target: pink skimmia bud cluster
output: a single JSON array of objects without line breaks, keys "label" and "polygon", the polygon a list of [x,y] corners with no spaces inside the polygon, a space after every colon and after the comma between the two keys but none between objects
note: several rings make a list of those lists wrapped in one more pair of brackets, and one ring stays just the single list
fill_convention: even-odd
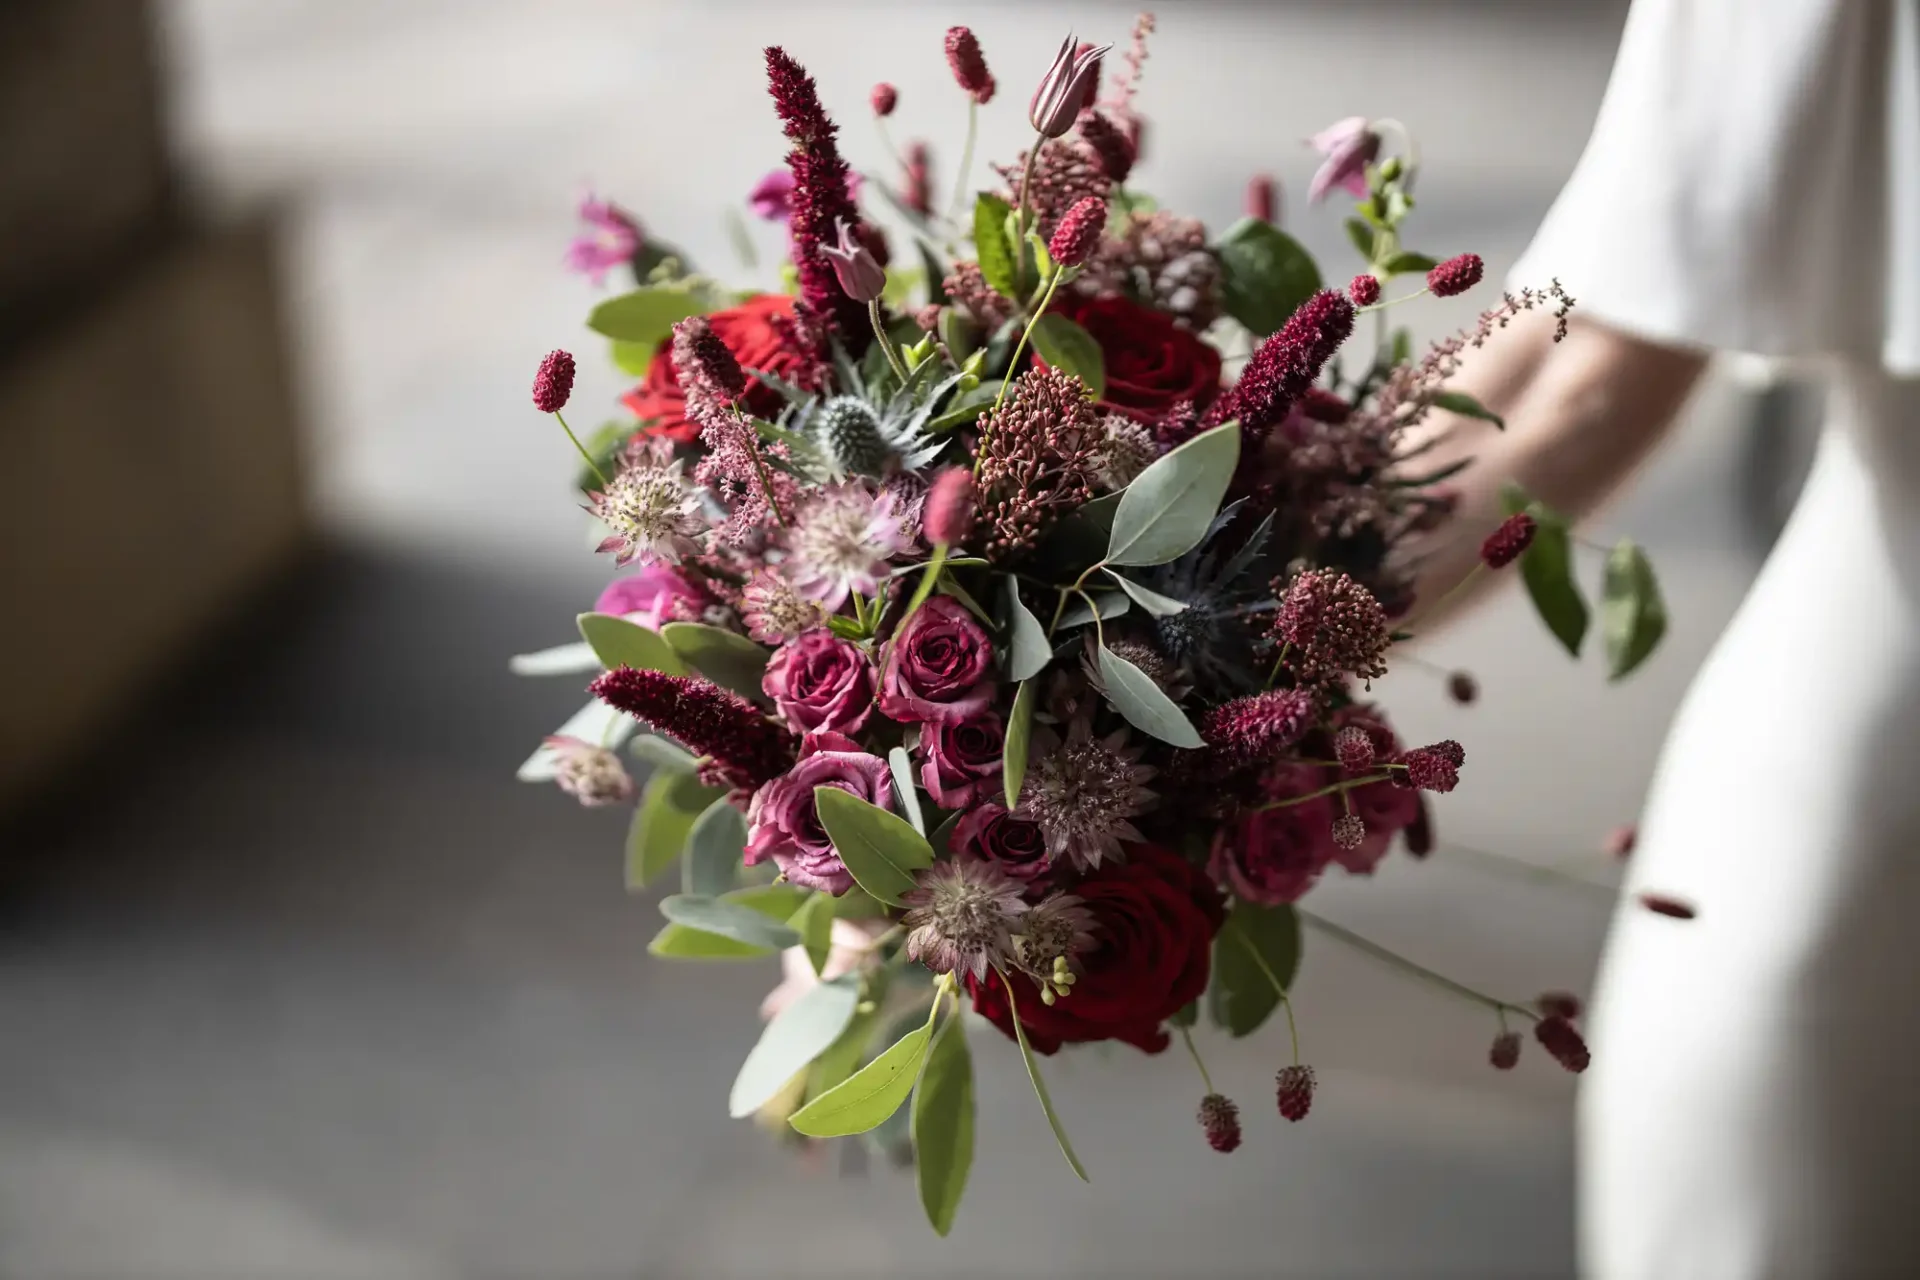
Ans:
[{"label": "pink skimmia bud cluster", "polygon": [[[1001,71],[1033,76],[1022,153],[940,175],[920,142],[859,182],[817,85],[792,51],[766,48],[767,144],[779,129],[786,160],[748,199],[760,217],[784,225],[786,292],[738,293],[689,269],[626,214],[595,200],[569,262],[594,275],[629,265],[638,287],[603,303],[593,324],[641,379],[620,399],[629,416],[581,440],[583,503],[618,576],[578,623],[582,642],[523,659],[522,670],[577,673],[591,700],[522,767],[585,806],[635,806],[626,864],[636,886],[681,867],[653,952],[677,961],[784,955],[770,1029],[734,1085],[731,1107],[819,1140],[874,1130],[913,1096],[914,1157],[955,1192],[926,1203],[944,1233],[965,1179],[963,1005],[989,1022],[1030,1065],[1075,1044],[1120,1042],[1152,1055],[1183,1039],[1203,1077],[1199,1128],[1221,1154],[1278,1132],[1214,1088],[1193,1039],[1202,1019],[1240,1037],[1282,1011],[1293,1053],[1274,1067],[1278,1116],[1301,1122],[1315,1099],[1290,998],[1302,923],[1420,975],[1427,971],[1301,909],[1324,877],[1369,875],[1400,848],[1418,859],[1437,849],[1436,810],[1462,782],[1467,753],[1454,739],[1409,746],[1370,693],[1419,624],[1410,566],[1434,538],[1465,539],[1493,569],[1521,561],[1526,582],[1569,582],[1564,523],[1529,499],[1494,532],[1452,527],[1444,470],[1423,459],[1436,406],[1451,424],[1495,419],[1452,382],[1462,356],[1524,310],[1572,304],[1559,287],[1504,296],[1474,328],[1416,356],[1355,316],[1475,287],[1484,267],[1472,253],[1439,261],[1406,249],[1415,153],[1398,123],[1354,116],[1319,132],[1310,203],[1351,195],[1363,261],[1345,288],[1302,288],[1323,273],[1279,223],[1279,188],[1266,176],[1249,183],[1248,218],[1224,233],[1148,199],[1141,93],[1153,20],[1143,15],[1127,41],[1009,49]],[[1587,1064],[1576,1003],[1525,1007],[1445,983],[1500,1016],[1491,1064],[1516,1066],[1524,1017],[1545,1053],[1572,1071]],[[953,26],[942,48],[970,118],[996,103],[996,83],[975,33]],[[556,418],[574,395],[575,358],[556,350],[538,364],[532,402]],[[867,97],[885,147],[900,93],[884,80]],[[1472,678],[1435,669],[1457,704],[1474,701]],[[1690,905],[1647,894],[1646,910],[1683,919]],[[1397,297],[1392,278],[1419,272],[1428,287]],[[889,243],[916,249],[889,274]]]}]

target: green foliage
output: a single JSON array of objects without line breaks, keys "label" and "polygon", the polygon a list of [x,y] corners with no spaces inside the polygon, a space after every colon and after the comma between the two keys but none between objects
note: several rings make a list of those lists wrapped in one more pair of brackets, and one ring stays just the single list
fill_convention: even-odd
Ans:
[{"label": "green foliage", "polygon": [[1223,302],[1227,313],[1257,335],[1265,337],[1278,330],[1301,304],[1321,288],[1321,275],[1310,254],[1296,240],[1268,222],[1245,217],[1227,231],[1215,248],[1221,265]]},{"label": "green foliage", "polygon": [[931,1226],[942,1237],[948,1234],[966,1185],[973,1156],[975,1111],[972,1071],[962,1018],[956,1010],[933,1040],[925,1068],[913,1096],[911,1120],[918,1192]]},{"label": "green foliage", "polygon": [[689,895],[718,897],[735,887],[747,835],[745,819],[739,810],[723,798],[714,801],[695,821],[685,841],[685,855],[682,861],[682,890]]},{"label": "green foliage", "polygon": [[1236,901],[1214,943],[1212,980],[1207,995],[1210,1018],[1236,1038],[1246,1036],[1263,1024],[1281,1000],[1274,981],[1284,988],[1291,986],[1300,962],[1301,944],[1297,914],[1291,905],[1264,906],[1242,900]]},{"label": "green foliage", "polygon": [[1531,542],[1519,561],[1522,577],[1537,612],[1550,631],[1574,657],[1578,657],[1590,620],[1589,609],[1574,574],[1571,536],[1565,520],[1539,503],[1532,501],[1516,486],[1508,486],[1503,492],[1503,501],[1509,514],[1524,510],[1533,516],[1537,526]]},{"label": "green foliage", "polygon": [[673,923],[748,945],[779,950],[799,945],[801,936],[789,924],[776,921],[750,907],[718,898],[680,894],[664,898],[659,905],[663,915]]},{"label": "green foliage", "polygon": [[686,668],[670,645],[659,633],[622,617],[596,613],[583,613],[576,619],[581,635],[609,670],[623,666],[639,669],[655,670],[674,675],[686,675]]},{"label": "green foliage", "polygon": [[679,858],[698,819],[724,793],[724,789],[703,786],[692,773],[662,770],[651,775],[629,828],[625,860],[627,889],[636,890],[647,886]]},{"label": "green foliage", "polygon": [[1086,385],[1090,397],[1097,400],[1104,394],[1106,381],[1103,355],[1097,342],[1082,326],[1062,315],[1049,312],[1042,315],[1033,323],[1030,339],[1036,351],[1049,366],[1077,377]]},{"label": "green foliage", "polygon": [[1664,635],[1667,624],[1667,611],[1651,564],[1640,546],[1623,538],[1610,553],[1606,566],[1600,607],[1610,678],[1617,680],[1632,672],[1650,655]]},{"label": "green foliage", "polygon": [[847,1079],[807,1103],[790,1117],[790,1125],[798,1132],[811,1137],[836,1137],[866,1132],[886,1121],[905,1100],[913,1087],[928,1050],[930,1028],[921,1025]]},{"label": "green foliage", "polygon": [[799,996],[770,1021],[740,1069],[730,1091],[729,1114],[737,1118],[752,1115],[780,1092],[783,1087],[836,1042],[854,1017],[859,998],[859,980],[854,974],[817,984]]},{"label": "green foliage", "polygon": [[1172,561],[1198,545],[1213,523],[1239,460],[1240,433],[1237,423],[1229,422],[1195,437],[1154,461],[1125,489],[1115,512],[1106,559],[1110,565],[1156,565]]},{"label": "green foliage", "polygon": [[1008,719],[1003,760],[1003,787],[1007,808],[1016,808],[1027,765],[1031,731],[1037,689],[1036,678],[1030,678],[1019,685]]},{"label": "green foliage", "polygon": [[[774,954],[774,948],[746,943],[676,923],[669,923],[657,934],[648,947],[649,954],[662,958],[696,960],[729,960],[757,958]],[[750,909],[775,922],[786,922],[810,896],[807,892],[785,884],[772,884],[736,890],[721,896],[721,901]]]},{"label": "green foliage", "polygon": [[1005,579],[1005,596],[1007,604],[1006,624],[1009,636],[1007,667],[1008,678],[1016,682],[1024,681],[1038,674],[1051,661],[1051,648],[1044,627],[1021,599],[1016,578],[1009,574]]},{"label": "green foliage", "polygon": [[1006,229],[1011,209],[1006,201],[992,194],[983,192],[978,195],[974,209],[973,230],[977,259],[984,279],[988,286],[1004,297],[1017,300],[1016,261],[1013,245]]},{"label": "green foliage", "polygon": [[684,664],[716,684],[749,698],[760,697],[763,672],[771,657],[770,651],[745,636],[720,628],[694,622],[669,622],[661,628],[660,635]]},{"label": "green foliage", "polygon": [[1179,707],[1138,666],[1102,645],[1098,650],[1098,663],[1108,702],[1133,726],[1176,747],[1197,749],[1206,744]]},{"label": "green foliage", "polygon": [[879,901],[900,906],[902,896],[915,886],[914,873],[933,864],[932,847],[907,821],[834,786],[815,787],[816,808],[821,822],[843,863],[862,889]]},{"label": "green foliage", "polygon": [[1436,407],[1464,416],[1493,423],[1498,428],[1504,430],[1504,419],[1487,408],[1473,396],[1460,391],[1441,391],[1431,396],[1431,403]]},{"label": "green foliage", "polygon": [[589,329],[622,342],[651,349],[670,336],[674,324],[683,319],[706,312],[705,300],[691,290],[675,286],[656,285],[640,288],[604,301],[594,308],[587,321]]}]

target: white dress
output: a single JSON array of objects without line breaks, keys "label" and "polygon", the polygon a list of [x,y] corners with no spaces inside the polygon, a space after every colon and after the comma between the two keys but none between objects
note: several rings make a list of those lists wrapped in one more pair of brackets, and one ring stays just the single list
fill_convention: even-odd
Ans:
[{"label": "white dress", "polygon": [[[1599,982],[1590,1033],[1595,1058],[1579,1101],[1582,1268],[1601,1279],[1920,1276],[1920,13],[1920,0],[1637,0],[1589,148],[1514,278],[1527,284],[1561,276],[1587,317],[1657,340],[1808,361],[1829,377],[1829,416],[1810,481],[1776,549],[1679,710],[1658,771]],[[1700,914],[1683,923],[1633,905],[1642,889],[1691,901]]]}]

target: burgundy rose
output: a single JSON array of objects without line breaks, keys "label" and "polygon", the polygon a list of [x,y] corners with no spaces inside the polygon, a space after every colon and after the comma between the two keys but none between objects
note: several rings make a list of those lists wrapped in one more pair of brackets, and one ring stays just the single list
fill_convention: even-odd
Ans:
[{"label": "burgundy rose", "polygon": [[937,804],[948,809],[959,809],[997,792],[1005,745],[1005,732],[1000,717],[990,712],[966,721],[927,724],[922,732],[918,748],[922,758],[921,782]]},{"label": "burgundy rose", "polygon": [[1117,295],[1088,300],[1077,300],[1055,308],[1087,330],[1100,347],[1105,363],[1106,385],[1100,405],[1142,421],[1154,421],[1183,400],[1203,410],[1218,394],[1222,369],[1220,352],[1166,316]]},{"label": "burgundy rose", "polygon": [[[1248,811],[1216,833],[1209,868],[1214,877],[1227,885],[1236,896],[1258,903],[1271,904],[1295,901],[1312,888],[1325,868],[1343,852],[1332,841],[1332,823],[1340,811],[1332,796],[1323,796],[1280,807]],[[1267,800],[1308,794],[1326,783],[1327,772],[1310,766],[1289,766],[1270,776]]]},{"label": "burgundy rose", "polygon": [[753,796],[748,813],[749,836],[742,860],[751,866],[771,857],[789,882],[802,887],[822,890],[837,896],[850,890],[855,882],[834,850],[815,807],[814,787],[834,786],[882,808],[892,808],[890,771],[886,761],[860,750],[858,744],[838,733],[809,734],[803,741],[801,758],[789,772],[762,785]]},{"label": "burgundy rose", "polygon": [[[1064,1043],[1117,1039],[1154,1054],[1165,1048],[1170,1040],[1160,1024],[1200,995],[1209,981],[1211,943],[1225,916],[1221,895],[1205,875],[1174,854],[1152,845],[1129,845],[1125,862],[1104,864],[1072,888],[1095,919],[1094,947],[1081,955],[1077,980],[1067,995],[1050,1006],[1043,1003],[1034,984],[1026,976],[1009,971],[1022,1024],[1034,1049],[1050,1055]],[[1012,1023],[1000,974],[989,972],[982,980],[966,979],[976,1010],[1011,1037]]]},{"label": "burgundy rose", "polygon": [[989,637],[967,610],[951,597],[937,595],[925,601],[888,644],[877,702],[882,713],[900,723],[950,723],[974,718],[989,708],[995,695],[991,679],[992,651]]},{"label": "burgundy rose", "polygon": [[[714,333],[722,339],[744,369],[765,371],[791,381],[804,365],[805,357],[789,348],[782,337],[778,323],[792,319],[794,300],[791,296],[762,294],[706,317]],[[666,437],[683,445],[697,440],[701,427],[687,417],[684,393],[681,389],[667,338],[659,344],[642,383],[622,397],[621,403],[642,421],[641,435]],[[756,381],[751,384],[743,401],[747,411],[764,418],[776,417],[785,403],[780,393]]]},{"label": "burgundy rose", "polygon": [[996,864],[1010,875],[1031,885],[1044,881],[1050,874],[1051,866],[1042,829],[1034,822],[1012,816],[1002,803],[985,803],[968,808],[954,828],[950,845],[956,855],[965,853]]},{"label": "burgundy rose", "polygon": [[790,727],[803,734],[818,732],[855,733],[865,725],[873,710],[874,684],[871,662],[859,647],[818,627],[789,640],[776,651],[764,673],[762,686]]}]

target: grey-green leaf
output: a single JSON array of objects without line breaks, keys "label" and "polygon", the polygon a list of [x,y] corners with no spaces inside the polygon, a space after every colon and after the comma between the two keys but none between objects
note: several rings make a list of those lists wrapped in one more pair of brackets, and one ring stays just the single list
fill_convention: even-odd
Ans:
[{"label": "grey-green leaf", "polygon": [[1007,667],[1008,678],[1016,682],[1025,681],[1043,670],[1051,658],[1051,649],[1046,632],[1039,620],[1022,601],[1015,578],[1009,574],[1005,580],[1008,612],[1009,652]]},{"label": "grey-green leaf", "polygon": [[989,193],[980,193],[976,201],[973,220],[973,233],[977,258],[983,278],[989,286],[1004,297],[1017,299],[1016,262],[1012,245],[1006,230],[1006,221],[1011,210],[1007,202]]},{"label": "grey-green leaf", "polygon": [[625,863],[627,888],[631,891],[645,887],[679,858],[698,818],[725,790],[702,785],[692,773],[662,770],[651,775],[628,832]]},{"label": "grey-green leaf", "polygon": [[661,628],[660,635],[687,666],[714,683],[750,698],[761,696],[763,674],[772,653],[743,635],[720,628],[693,622],[670,622]]},{"label": "grey-green leaf", "polygon": [[1301,304],[1321,288],[1321,276],[1311,256],[1291,235],[1260,219],[1244,218],[1223,235],[1215,250],[1221,266],[1223,305],[1228,314],[1262,338],[1278,330]]},{"label": "grey-green leaf", "polygon": [[690,290],[664,285],[637,289],[602,302],[590,313],[587,324],[594,331],[623,342],[653,347],[671,335],[672,327],[678,321],[705,311],[700,299]]},{"label": "grey-green leaf", "polygon": [[783,949],[800,944],[800,934],[787,924],[776,921],[750,907],[722,899],[691,895],[670,895],[659,903],[661,913],[674,923],[752,946]]},{"label": "grey-green leaf", "polygon": [[607,614],[585,613],[578,616],[577,624],[582,636],[609,670],[622,666],[660,671],[673,675],[686,675],[686,668],[667,641],[657,632],[624,618]]},{"label": "grey-green leaf", "polygon": [[925,823],[916,788],[912,763],[904,746],[896,746],[889,751],[888,760],[896,794],[899,800],[901,809],[916,832],[926,834]]},{"label": "grey-green leaf", "polygon": [[1030,1081],[1062,1153],[1077,1176],[1084,1182],[1090,1181],[1072,1146],[1053,1104],[1019,1017],[1017,1005],[1011,985],[1007,983],[1006,975],[1001,972],[1000,976],[1008,997],[1011,1021],[1014,1027],[1016,1038]]},{"label": "grey-green leaf", "polygon": [[1432,395],[1429,402],[1436,407],[1471,418],[1490,422],[1503,431],[1505,424],[1503,418],[1486,407],[1472,395],[1457,391],[1445,390]]},{"label": "grey-green leaf", "polygon": [[1386,271],[1392,275],[1423,273],[1431,270],[1438,263],[1432,257],[1412,251],[1401,251],[1391,256],[1383,266]]},{"label": "grey-green leaf", "polygon": [[1048,366],[1078,377],[1086,386],[1091,397],[1097,400],[1105,393],[1104,357],[1097,342],[1082,326],[1064,316],[1048,312],[1033,323],[1030,339],[1035,349]]},{"label": "grey-green leaf", "polygon": [[1057,629],[1062,631],[1094,621],[1096,614],[1103,623],[1127,612],[1130,607],[1130,598],[1121,591],[1096,591],[1088,593],[1085,599],[1076,598],[1062,615]]},{"label": "grey-green leaf", "polygon": [[1098,662],[1108,702],[1134,727],[1176,747],[1198,749],[1206,744],[1179,707],[1135,664],[1103,646],[1098,650]]},{"label": "grey-green leaf", "polygon": [[634,756],[649,763],[657,770],[690,773],[697,769],[697,757],[672,741],[652,735],[643,735],[635,738],[629,749]]},{"label": "grey-green leaf", "polygon": [[885,1121],[904,1102],[913,1087],[928,1050],[929,1028],[921,1025],[846,1080],[807,1103],[790,1117],[790,1125],[801,1134],[816,1137],[835,1137],[867,1132]]},{"label": "grey-green leaf", "polygon": [[858,977],[849,975],[812,986],[773,1018],[739,1070],[729,1095],[729,1114],[736,1118],[749,1116],[770,1101],[788,1081],[814,1061],[837,1040],[854,1017],[859,997]]},{"label": "grey-green leaf", "polygon": [[747,835],[745,819],[739,810],[722,798],[712,803],[695,821],[687,837],[685,855],[682,861],[682,886],[684,894],[717,897],[735,888]]},{"label": "grey-green leaf", "polygon": [[1170,616],[1182,612],[1188,607],[1186,603],[1158,593],[1131,581],[1109,570],[1108,574],[1134,602],[1138,603],[1149,614],[1156,617]]},{"label": "grey-green leaf", "polygon": [[788,923],[801,937],[801,944],[816,975],[822,973],[831,952],[833,923],[836,917],[836,900],[832,895],[822,892],[814,892],[789,919]]},{"label": "grey-green leaf", "polygon": [[523,676],[545,676],[582,673],[601,669],[601,664],[591,645],[583,642],[575,642],[524,654],[514,655],[509,661],[509,669],[513,674]]},{"label": "grey-green leaf", "polygon": [[948,1234],[966,1185],[973,1156],[975,1110],[971,1064],[961,1016],[950,1016],[933,1041],[924,1070],[914,1094],[911,1117],[918,1189],[930,1225],[942,1237]]},{"label": "grey-green leaf", "polygon": [[1667,611],[1651,564],[1641,547],[1625,538],[1611,551],[1606,565],[1601,606],[1603,636],[1605,640],[1610,678],[1617,680],[1632,672],[1651,654],[1666,631]]},{"label": "grey-green leaf", "polygon": [[[774,954],[773,948],[749,944],[675,923],[668,923],[649,944],[648,953],[661,958],[695,960],[731,960],[756,958]],[[811,895],[790,885],[774,884],[736,890],[723,896],[723,901],[756,911],[776,922],[788,920]]]},{"label": "grey-green leaf", "polygon": [[1291,987],[1302,954],[1298,918],[1292,905],[1265,906],[1243,900],[1237,901],[1214,942],[1213,976],[1207,997],[1211,1018],[1236,1038],[1248,1035],[1262,1025],[1280,1003],[1279,988]]},{"label": "grey-green leaf", "polygon": [[1106,560],[1111,565],[1158,565],[1177,558],[1201,542],[1219,509],[1239,459],[1240,435],[1238,424],[1229,422],[1196,437],[1157,459],[1127,486],[1115,511]]},{"label": "grey-green leaf", "polygon": [[824,785],[814,788],[818,816],[847,870],[870,896],[893,905],[900,905],[902,896],[915,886],[914,872],[933,864],[933,851],[925,839],[905,820],[838,788]]},{"label": "grey-green leaf", "polygon": [[1037,685],[1033,678],[1019,684],[1008,719],[1003,760],[1003,787],[1006,804],[1009,809],[1016,808],[1028,761],[1028,753]]}]

